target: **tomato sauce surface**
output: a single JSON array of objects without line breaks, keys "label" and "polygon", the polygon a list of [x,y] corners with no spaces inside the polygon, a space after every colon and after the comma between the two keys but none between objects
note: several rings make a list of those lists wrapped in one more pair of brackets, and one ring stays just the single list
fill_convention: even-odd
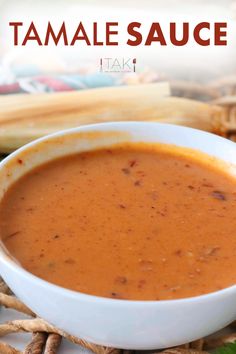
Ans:
[{"label": "tomato sauce surface", "polygon": [[160,145],[133,144],[125,146],[120,146],[63,157],[38,167],[22,177],[10,187],[0,205],[0,233],[2,241],[9,252],[24,268],[39,277],[63,287],[93,295],[119,299],[148,300],[177,299],[209,293],[236,284],[236,179],[226,171],[202,158],[195,158],[175,148],[166,148]]}]

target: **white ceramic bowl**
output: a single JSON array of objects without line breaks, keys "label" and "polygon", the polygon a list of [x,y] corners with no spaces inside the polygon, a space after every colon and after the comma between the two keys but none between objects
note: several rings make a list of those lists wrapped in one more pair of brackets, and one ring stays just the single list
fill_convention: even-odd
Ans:
[{"label": "white ceramic bowl", "polygon": [[[71,291],[54,285],[38,278],[23,269],[17,264],[5,253],[4,249],[0,249],[0,273],[18,297],[40,316],[71,334],[95,343],[114,347],[132,349],[155,349],[178,345],[207,335],[221,328],[236,319],[236,285],[226,289],[202,296],[178,300],[160,301],[133,301],[102,298]],[[31,143],[13,153],[0,164],[0,200],[9,185],[27,171],[36,166],[51,159],[67,154],[109,145],[119,142],[135,141],[168,143],[196,149],[219,158],[236,166],[236,144],[215,135],[184,127],[154,123],[121,122],[86,126],[61,132],[38,140]],[[25,162],[21,164],[17,163],[18,158]]]}]

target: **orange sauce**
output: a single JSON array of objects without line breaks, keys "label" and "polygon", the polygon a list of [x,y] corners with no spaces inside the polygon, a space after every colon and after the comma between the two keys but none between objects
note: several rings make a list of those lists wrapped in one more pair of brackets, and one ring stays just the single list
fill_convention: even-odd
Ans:
[{"label": "orange sauce", "polygon": [[2,241],[12,256],[16,258],[26,270],[46,280],[67,288],[94,295],[121,299],[148,300],[176,299],[204,294],[236,284],[236,179],[225,170],[203,158],[194,158],[193,152],[159,145],[132,144],[68,156],[40,166],[22,177],[10,187],[0,205],[0,233]]}]

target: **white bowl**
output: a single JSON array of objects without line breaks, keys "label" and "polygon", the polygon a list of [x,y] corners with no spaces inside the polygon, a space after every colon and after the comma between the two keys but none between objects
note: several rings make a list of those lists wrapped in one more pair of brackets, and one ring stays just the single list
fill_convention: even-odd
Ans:
[{"label": "white bowl", "polygon": [[[10,258],[2,247],[0,251],[0,272],[15,294],[40,316],[71,334],[91,342],[113,347],[131,349],[155,349],[173,346],[188,342],[217,331],[232,321],[236,319],[236,285],[216,292],[201,296],[177,300],[161,301],[138,301],[120,300],[98,297],[68,290],[40,279],[25,270]],[[236,165],[236,145],[232,142],[214,135],[193,129],[177,126],[154,123],[121,122],[123,123],[108,123],[81,127],[57,133],[30,143],[12,154],[0,164],[0,200],[9,185],[32,168],[51,159],[68,154],[113,144],[119,142],[135,141],[168,143],[196,149],[219,158],[231,164]],[[18,159],[24,160],[23,164],[16,163]]]}]

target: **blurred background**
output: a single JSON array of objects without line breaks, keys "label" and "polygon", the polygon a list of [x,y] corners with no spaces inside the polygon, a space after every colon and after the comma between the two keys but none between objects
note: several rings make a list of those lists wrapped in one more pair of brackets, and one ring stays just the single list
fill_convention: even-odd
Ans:
[{"label": "blurred background", "polygon": [[[150,120],[184,125],[217,133],[236,140],[236,0],[121,0],[117,1],[99,0],[40,0],[0,0],[0,153],[8,153],[34,139],[59,130],[82,125],[107,121],[130,120]],[[91,42],[93,37],[93,21],[98,23],[98,41],[105,41],[105,22],[119,22],[117,38],[120,46],[88,46],[83,42],[77,41],[74,46],[65,46],[61,43],[57,46],[51,42],[49,46],[39,46],[33,41],[24,46],[13,46],[13,29],[9,27],[9,22],[24,22],[19,31],[19,42],[22,43],[32,20],[44,43],[48,20],[57,34],[64,20],[70,43],[81,21]],[[182,47],[175,47],[170,43],[169,32],[169,22],[177,22],[177,37],[182,38],[183,22],[190,22],[190,38],[188,44]],[[150,46],[143,45],[153,22],[160,22],[168,46],[162,46],[155,42]],[[127,46],[127,25],[135,21],[142,23],[141,30],[144,42],[136,47]],[[200,22],[210,22],[211,31],[203,30],[202,35],[205,39],[211,37],[211,46],[202,47],[195,43],[192,36],[194,28]],[[214,22],[227,22],[227,46],[214,46]],[[135,70],[104,70],[104,62],[107,57],[120,61],[130,59]]]},{"label": "blurred background", "polygon": [[[236,73],[236,0],[203,0],[199,1],[191,0],[151,0],[139,1],[131,0],[127,1],[89,0],[85,2],[80,0],[42,0],[37,2],[33,0],[0,0],[0,94],[27,92],[31,93],[76,90],[94,87],[134,84],[167,80],[172,82],[178,95],[178,81],[215,85],[220,80],[231,80]],[[164,29],[168,42],[168,22],[175,21],[179,22],[190,21],[192,28],[196,23],[204,21],[215,22],[228,22],[228,47],[200,47],[191,40],[187,46],[178,48],[171,45],[161,47],[154,43],[151,47],[129,47],[125,44],[127,39],[126,27],[128,23],[133,21],[139,21],[143,23],[142,32],[144,39],[152,22],[160,22]],[[104,39],[104,27],[106,21],[119,21],[119,47],[88,47],[83,44],[77,44],[73,47],[54,46],[44,47],[39,47],[33,43],[29,44],[25,47],[13,47],[13,30],[7,25],[11,21],[23,21],[22,38],[32,20],[43,37],[47,21],[51,22],[55,31],[60,28],[62,21],[66,22],[69,33],[74,33],[78,24],[81,20],[92,38],[92,21],[98,21],[100,38]],[[123,58],[136,58],[136,73],[119,73],[107,74],[99,72],[99,64],[100,58],[108,57]]]}]

